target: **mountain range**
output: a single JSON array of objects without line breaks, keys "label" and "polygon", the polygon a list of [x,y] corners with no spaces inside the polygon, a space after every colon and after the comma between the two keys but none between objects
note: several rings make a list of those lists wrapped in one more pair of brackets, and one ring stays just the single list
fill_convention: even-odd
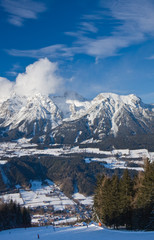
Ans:
[{"label": "mountain range", "polygon": [[18,96],[14,93],[11,98],[4,100],[0,99],[0,141],[7,141],[16,140],[23,137],[28,138],[33,142],[44,144],[98,144],[102,146],[102,148],[121,147],[138,147],[153,148],[154,136],[154,104],[146,104],[138,97],[132,94],[128,95],[119,95],[111,93],[101,93],[92,100],[88,100],[74,92],[66,92],[61,96],[56,96],[50,95],[46,96],[39,93],[29,96]]}]

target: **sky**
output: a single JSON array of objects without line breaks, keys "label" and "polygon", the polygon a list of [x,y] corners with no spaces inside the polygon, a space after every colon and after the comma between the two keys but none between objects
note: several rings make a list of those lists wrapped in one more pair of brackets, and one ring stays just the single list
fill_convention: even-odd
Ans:
[{"label": "sky", "polygon": [[0,96],[7,98],[13,91],[19,94],[30,95],[36,90],[44,94],[58,94],[65,90],[75,91],[89,99],[94,97],[101,92],[110,92],[124,95],[129,94],[134,94],[140,97],[146,103],[154,103],[154,0],[67,0],[0,0]]}]

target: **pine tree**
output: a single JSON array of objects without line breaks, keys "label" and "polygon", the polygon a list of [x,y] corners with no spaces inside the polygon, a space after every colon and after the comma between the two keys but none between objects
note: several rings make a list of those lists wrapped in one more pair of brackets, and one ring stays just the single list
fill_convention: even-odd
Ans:
[{"label": "pine tree", "polygon": [[145,170],[139,180],[140,180],[140,185],[136,192],[136,194],[134,202],[134,213],[133,218],[134,228],[141,229],[154,229],[154,163],[150,163],[148,159],[147,159],[145,163]]},{"label": "pine tree", "polygon": [[97,186],[95,191],[94,200],[94,207],[97,214],[100,219],[102,218],[101,208],[102,204],[102,193],[103,181],[105,177],[104,175],[102,176],[98,176],[97,181]]},{"label": "pine tree", "polygon": [[111,224],[112,222],[112,226],[113,224],[115,229],[115,226],[117,229],[120,224],[120,213],[119,202],[120,198],[119,185],[119,179],[117,175],[113,175],[112,179],[111,180],[111,190],[110,194],[111,198],[110,201],[111,203],[110,208],[112,219]]},{"label": "pine tree", "polygon": [[132,180],[127,169],[124,171],[123,175],[120,180],[115,175],[111,178],[104,176],[98,180],[96,191],[94,199],[94,207],[97,214],[103,223],[107,226],[112,226],[117,227],[121,225],[125,225],[127,229],[137,229],[154,230],[154,161],[152,164],[147,160],[145,164],[145,171],[141,173],[141,172]]},{"label": "pine tree", "polygon": [[22,222],[24,227],[29,227],[31,224],[31,218],[29,213],[29,209],[28,211],[25,207],[22,209]]},{"label": "pine tree", "polygon": [[112,215],[110,205],[111,207],[111,195],[110,197],[111,191],[110,192],[111,183],[111,179],[106,177],[105,177],[102,184],[102,192],[101,205],[100,214],[101,212],[101,217],[102,221],[105,225],[110,226],[112,225]]},{"label": "pine tree", "polygon": [[120,180],[120,206],[121,223],[123,226],[125,223],[127,229],[132,227],[131,221],[132,213],[132,202],[134,194],[133,187],[133,182],[129,174],[129,173],[128,169],[125,169],[122,178]]},{"label": "pine tree", "polygon": [[20,228],[22,225],[22,214],[20,205],[18,203],[17,208],[17,213],[16,211],[17,220],[17,224]]},{"label": "pine tree", "polygon": [[0,206],[0,230],[2,229],[6,229],[18,227],[29,227],[31,224],[31,220],[29,210],[25,208],[22,208],[11,200],[11,202],[9,203],[2,203]]},{"label": "pine tree", "polygon": [[119,187],[118,188],[119,182],[118,177],[114,175],[112,179],[103,176],[99,181],[95,196],[94,201],[94,203],[95,209],[98,215],[102,222],[108,226],[112,226],[113,225],[117,227],[118,227],[118,220],[119,216],[118,209]]}]

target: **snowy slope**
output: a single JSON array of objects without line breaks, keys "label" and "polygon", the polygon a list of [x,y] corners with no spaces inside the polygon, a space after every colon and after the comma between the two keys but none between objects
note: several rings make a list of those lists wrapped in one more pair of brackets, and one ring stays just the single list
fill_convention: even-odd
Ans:
[{"label": "snowy slope", "polygon": [[0,232],[0,239],[3,240],[28,240],[26,239],[31,240],[38,239],[38,235],[39,233],[39,238],[43,240],[48,240],[52,239],[57,240],[95,240],[101,240],[99,239],[108,240],[150,240],[154,238],[154,232],[133,232],[123,231],[107,230],[94,225],[90,225],[87,229],[87,227],[79,227],[59,228],[55,228],[55,232],[52,226],[45,227],[41,227],[22,229],[13,229]]},{"label": "snowy slope", "polygon": [[66,121],[73,120],[81,117],[86,114],[87,109],[89,109],[91,105],[91,102],[87,100],[75,92],[65,92],[63,96],[56,96],[52,97],[53,102],[56,104],[62,113],[63,115],[63,119]]},{"label": "snowy slope", "polygon": [[106,127],[107,123],[109,128],[110,133],[112,133],[116,135],[122,125],[126,125],[128,127],[131,120],[132,122],[135,118],[135,123],[140,122],[140,127],[138,123],[138,128],[145,128],[147,124],[145,123],[147,122],[154,118],[154,112],[150,110],[150,106],[146,105],[141,102],[141,99],[132,94],[130,95],[124,96],[111,93],[102,93],[97,96],[97,97],[93,99],[91,108],[92,109],[88,110],[89,115],[88,118],[92,126],[93,124],[94,126],[94,122],[97,118],[98,120],[98,127],[101,127],[100,131],[101,130],[105,130],[106,132],[107,125]]},{"label": "snowy slope", "polygon": [[141,99],[134,95],[122,96],[114,94],[108,93],[102,93],[95,98],[91,101],[86,101],[80,102],[80,107],[78,110],[79,102],[74,102],[74,113],[70,115],[70,119],[67,119],[67,124],[65,120],[60,126],[55,129],[53,129],[52,134],[56,142],[61,143],[80,143],[92,138],[92,142],[102,141],[108,136],[117,137],[124,136],[135,136],[154,133],[154,109],[152,105],[147,105],[142,103]]},{"label": "snowy slope", "polygon": [[35,96],[24,98],[17,97],[10,100],[8,100],[2,104],[0,114],[0,118],[3,119],[2,124],[1,122],[1,127],[6,127],[8,132],[14,129],[19,129],[17,130],[26,134],[26,135],[30,134],[34,136],[39,132],[42,133],[46,132],[60,124],[62,121],[61,113],[57,107],[49,97],[42,96],[41,94],[36,94]]},{"label": "snowy slope", "polygon": [[101,139],[101,141],[107,136],[111,136],[116,137],[123,134],[130,136],[145,134],[154,134],[154,105],[147,105],[142,102],[141,99],[132,94],[130,95],[124,96],[111,93],[102,93],[100,94],[92,100],[87,100],[76,93],[72,92],[67,92],[62,96],[44,96],[38,93],[30,97],[20,97],[13,94],[12,98],[5,101],[0,105],[0,134],[1,138],[7,138],[7,140],[17,139],[22,136],[27,137],[35,137],[35,141],[39,139],[48,139],[49,143],[51,140],[58,143],[79,143],[91,139],[93,143]]}]

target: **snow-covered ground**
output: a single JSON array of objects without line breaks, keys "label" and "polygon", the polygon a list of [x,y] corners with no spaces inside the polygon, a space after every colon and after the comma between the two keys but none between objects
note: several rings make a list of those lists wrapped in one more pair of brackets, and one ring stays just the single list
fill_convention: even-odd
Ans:
[{"label": "snow-covered ground", "polygon": [[[87,206],[91,209],[91,208],[93,204],[93,197],[85,197],[84,195],[77,193],[73,195],[71,199],[64,195],[64,193],[60,191],[59,187],[51,181],[47,179],[46,180],[43,184],[41,181],[31,181],[31,188],[29,189],[25,189],[21,188],[18,184],[16,187],[18,192],[16,193],[8,193],[1,195],[0,196],[0,200],[1,198],[4,202],[8,202],[11,200],[15,201],[15,202],[20,204],[22,206],[28,207],[32,209],[41,208],[46,209],[50,209],[50,213],[53,213],[57,211],[71,212],[71,213],[70,215],[63,217],[60,213],[57,219],[57,215],[55,216],[51,216],[51,214],[36,215],[36,214],[32,215],[32,223],[35,224],[45,223],[46,221],[51,223],[51,219],[54,219],[52,220],[56,225],[66,223],[72,222],[76,222],[77,220],[77,215],[82,213],[82,214],[86,215],[86,210],[83,211],[79,210],[75,201],[76,199],[81,204]],[[73,214],[72,214],[73,211],[75,213]]]},{"label": "snow-covered ground", "polygon": [[27,139],[20,139],[20,141],[14,142],[6,142],[0,143],[0,157],[5,156],[10,158],[16,156],[21,157],[19,156],[42,154],[46,155],[46,154],[58,156],[67,154],[82,153],[87,153],[102,154],[108,156],[112,156],[119,155],[120,159],[125,157],[130,158],[145,158],[147,157],[154,161],[154,152],[150,152],[146,149],[131,150],[127,149],[121,149],[110,151],[102,151],[97,148],[82,148],[76,147],[64,149],[65,148],[59,148],[57,147],[45,149],[37,149],[37,144],[32,144],[27,141]]},{"label": "snow-covered ground", "polygon": [[6,164],[8,161],[4,160],[0,160],[0,165]]},{"label": "snow-covered ground", "polygon": [[[143,165],[144,159],[148,158],[152,161],[154,161],[154,152],[150,152],[146,149],[133,150],[125,149],[121,149],[110,151],[102,151],[97,148],[81,148],[77,147],[69,148],[59,148],[55,146],[53,147],[55,148],[41,149],[37,149],[37,144],[32,144],[26,139],[20,139],[19,141],[15,142],[6,142],[0,143],[0,165],[8,163],[2,159],[8,158],[25,156],[38,155],[43,155],[62,156],[70,154],[95,154],[97,157],[90,159],[85,159],[85,163],[90,163],[92,161],[96,161],[101,163],[105,162],[104,166],[108,168],[127,168],[139,170],[143,170],[142,166],[136,167],[131,167],[127,166],[125,160],[129,160],[133,159],[133,163]],[[99,157],[104,154],[104,157]],[[137,162],[134,161],[136,160]]]},{"label": "snow-covered ground", "polygon": [[[26,207],[35,208],[40,207],[51,206],[56,210],[63,210],[69,206],[75,207],[76,203],[71,199],[64,195],[64,193],[60,191],[59,187],[51,181],[47,179],[45,184],[40,181],[31,181],[31,188],[29,189],[24,189],[17,185],[18,193],[11,193],[0,195],[0,199],[1,198],[6,202],[12,200]],[[75,193],[72,197],[74,199],[78,200],[81,204],[86,205],[93,205],[93,197],[86,197],[83,195],[79,193]]]},{"label": "snow-covered ground", "polygon": [[78,191],[76,194],[75,192],[72,196],[72,197],[80,202],[80,204],[87,205],[93,205],[93,196],[91,196],[85,197],[82,193],[81,195]]},{"label": "snow-covered ground", "polygon": [[[118,168],[124,169],[125,168],[132,170],[144,171],[144,168],[142,167],[128,167],[126,162],[123,159],[123,161],[119,159],[118,158],[118,161],[116,157],[110,157],[106,158],[85,158],[85,162],[87,163],[94,162],[98,162],[102,164],[107,168],[113,169]],[[143,161],[132,161],[132,163],[134,163],[143,165]]]},{"label": "snow-covered ground", "polygon": [[0,239],[3,240],[33,240],[38,239],[38,234],[40,240],[51,240],[49,239],[59,240],[102,240],[150,240],[154,239],[154,232],[137,232],[119,231],[103,229],[103,228],[93,225],[89,225],[88,227],[84,226],[80,227],[55,228],[55,231],[52,226],[45,227],[41,227],[22,229],[14,229],[2,231],[0,233]]},{"label": "snow-covered ground", "polygon": [[42,206],[42,207],[47,206],[53,206],[54,210],[63,210],[68,206],[74,206],[75,202],[64,195],[60,190],[54,183],[49,180],[46,180],[46,184],[42,184],[42,182],[40,181],[31,181],[31,188],[27,190],[23,189],[18,186],[19,192],[20,193],[6,194],[0,196],[1,199],[2,197],[5,202],[12,200],[26,207],[29,207],[34,208]]}]

